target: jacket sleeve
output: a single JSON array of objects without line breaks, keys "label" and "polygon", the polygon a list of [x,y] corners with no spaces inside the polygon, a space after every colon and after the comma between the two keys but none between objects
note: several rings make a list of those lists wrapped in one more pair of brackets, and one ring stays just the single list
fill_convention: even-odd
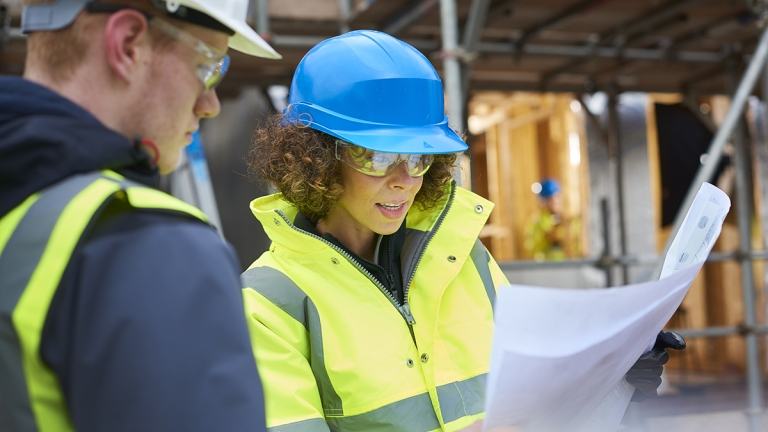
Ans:
[{"label": "jacket sleeve", "polygon": [[496,295],[497,291],[500,286],[509,284],[505,275],[478,237],[470,253],[470,258],[481,280],[492,306],[495,304]]},{"label": "jacket sleeve", "polygon": [[[263,397],[246,324],[242,314],[242,299],[238,277],[239,269],[233,251],[214,231],[204,224],[165,215],[130,215],[120,229],[91,240],[74,256],[49,311],[40,352],[59,378],[75,429],[84,432],[109,431],[265,431]],[[152,222],[136,222],[139,218],[154,218]]]},{"label": "jacket sleeve", "polygon": [[253,353],[256,359],[264,388],[267,425],[270,431],[302,432],[307,431],[329,431],[323,412],[317,384],[310,365],[310,342],[306,324],[305,311],[306,295],[286,276],[271,267],[254,267],[242,274],[244,307],[250,335],[253,342]]},{"label": "jacket sleeve", "polygon": [[498,290],[499,287],[503,285],[509,285],[509,282],[506,276],[490,253],[488,252],[488,264],[495,289]]}]

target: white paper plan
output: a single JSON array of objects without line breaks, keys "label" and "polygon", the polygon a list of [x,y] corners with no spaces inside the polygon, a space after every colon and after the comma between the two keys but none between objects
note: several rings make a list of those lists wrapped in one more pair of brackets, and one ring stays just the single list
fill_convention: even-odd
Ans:
[{"label": "white paper plan", "polygon": [[616,432],[634,390],[624,379],[624,375],[640,356],[651,347],[657,335],[679,306],[717,238],[730,205],[727,195],[712,185],[704,182],[668,252],[660,280],[602,290],[580,290],[508,285],[499,289],[495,309],[496,324],[486,392],[486,416],[484,428],[508,425],[520,426],[528,432],[578,431],[583,432]]}]

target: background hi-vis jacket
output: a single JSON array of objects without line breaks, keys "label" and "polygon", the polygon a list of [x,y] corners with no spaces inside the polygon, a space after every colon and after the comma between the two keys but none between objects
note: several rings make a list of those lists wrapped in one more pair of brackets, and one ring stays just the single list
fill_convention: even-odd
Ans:
[{"label": "background hi-vis jacket", "polygon": [[264,388],[268,429],[276,431],[423,431],[460,429],[482,418],[486,375],[488,371],[496,287],[508,281],[477,237],[494,205],[471,192],[453,186],[447,203],[424,213],[412,207],[406,219],[407,233],[401,256],[406,303],[402,306],[368,273],[337,246],[293,226],[296,210],[277,194],[253,200],[251,208],[274,243],[243,275],[245,311]]}]

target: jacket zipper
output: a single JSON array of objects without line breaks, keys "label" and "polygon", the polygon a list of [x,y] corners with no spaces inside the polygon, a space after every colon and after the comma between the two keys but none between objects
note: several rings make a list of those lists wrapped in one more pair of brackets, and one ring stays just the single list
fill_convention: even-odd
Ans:
[{"label": "jacket zipper", "polygon": [[405,320],[415,345],[417,346],[414,330],[412,326],[417,323],[411,313],[407,298],[407,290],[404,294],[404,304],[400,305],[398,301],[394,297],[372,274],[355,260],[352,256],[342,249],[323,238],[314,234],[301,230],[292,224],[285,214],[280,210],[275,210],[291,228],[299,232],[319,240],[326,244],[343,256],[351,263],[375,285],[381,293],[385,295]]},{"label": "jacket zipper", "polygon": [[408,278],[407,283],[404,287],[404,294],[405,304],[407,305],[409,289],[419,265],[429,244],[441,225],[444,219],[451,207],[454,199],[456,186],[454,181],[451,184],[451,192],[445,208],[437,220],[433,229],[429,234],[423,246],[420,251],[415,265]]}]

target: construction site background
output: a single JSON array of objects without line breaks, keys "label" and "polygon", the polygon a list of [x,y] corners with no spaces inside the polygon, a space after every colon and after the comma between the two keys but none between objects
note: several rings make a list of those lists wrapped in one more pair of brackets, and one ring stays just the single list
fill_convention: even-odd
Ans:
[{"label": "construction site background", "polygon": [[[662,397],[630,406],[621,428],[626,431],[768,431],[763,378],[768,370],[766,351],[766,242],[768,235],[768,132],[766,53],[768,41],[763,31],[768,5],[756,0],[252,0],[249,21],[284,57],[278,62],[233,54],[231,71],[218,90],[223,103],[220,117],[202,123],[200,131],[224,234],[235,247],[244,267],[269,248],[268,239],[248,209],[248,201],[272,191],[247,180],[244,159],[252,132],[269,113],[284,109],[291,77],[299,60],[316,42],[351,30],[367,28],[388,32],[412,44],[432,61],[445,82],[447,110],[454,126],[466,133],[470,149],[461,163],[463,184],[497,204],[481,238],[513,283],[592,290],[650,279],[674,227],[670,190],[695,181],[706,168],[716,173],[705,177],[726,191],[734,203],[713,255],[668,326],[687,335],[688,349],[671,355]],[[577,246],[568,247],[567,259],[557,262],[536,262],[524,246],[526,224],[539,208],[535,185],[544,178],[556,178],[561,183],[565,215],[580,220]],[[18,31],[22,0],[0,0],[0,74],[22,74],[26,47],[24,36]],[[665,134],[669,126],[682,130],[700,130],[705,142],[702,150],[693,152]],[[697,177],[670,178],[668,166],[693,166]],[[680,114],[680,124],[670,120],[670,113]]]}]

